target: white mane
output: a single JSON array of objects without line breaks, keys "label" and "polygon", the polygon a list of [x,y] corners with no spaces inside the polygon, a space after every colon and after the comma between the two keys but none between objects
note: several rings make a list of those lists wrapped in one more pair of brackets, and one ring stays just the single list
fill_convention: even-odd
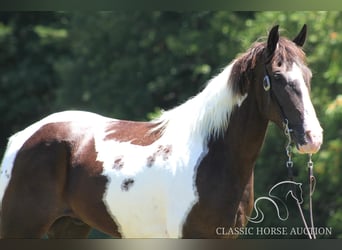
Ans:
[{"label": "white mane", "polygon": [[206,141],[212,137],[216,138],[222,135],[228,126],[230,116],[234,107],[241,104],[246,97],[235,93],[232,88],[233,84],[228,82],[230,78],[231,70],[234,62],[229,65],[219,74],[208,82],[207,86],[198,94],[179,106],[165,112],[155,121],[161,124],[155,129],[162,129],[163,136],[168,136],[186,139],[195,138],[200,138]]}]

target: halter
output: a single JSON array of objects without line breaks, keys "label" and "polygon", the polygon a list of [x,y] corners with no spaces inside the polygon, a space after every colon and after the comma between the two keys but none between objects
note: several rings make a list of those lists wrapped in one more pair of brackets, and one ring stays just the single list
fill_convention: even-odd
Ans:
[{"label": "halter", "polygon": [[[267,64],[269,63],[269,59],[268,61],[264,63],[264,70],[263,87],[265,92],[269,92],[270,90],[270,95],[273,95],[278,107],[279,107],[281,118],[282,116],[283,126],[287,120],[286,116],[281,104],[280,103],[278,99],[274,93],[273,94],[272,88],[271,79],[268,72],[266,65]],[[292,132],[292,130],[289,131]]]},{"label": "halter", "polygon": [[[265,92],[269,92],[274,95],[274,100],[277,102],[283,122],[284,133],[288,140],[288,142],[285,148],[288,159],[286,165],[288,172],[288,178],[291,182],[294,179],[293,174],[292,148],[291,146],[292,144],[291,134],[293,130],[289,128],[289,122],[281,105],[276,95],[272,92],[272,88],[271,79],[268,72],[266,65],[271,60],[267,60],[264,64],[264,70],[263,87]],[[312,154],[309,154],[309,159],[307,164],[308,168],[309,186],[309,204],[310,224],[311,232],[309,228],[302,210],[301,203],[298,198],[293,195],[291,196],[296,200],[297,206],[299,211],[304,225],[308,235],[309,239],[317,239],[315,234],[313,217],[312,198],[316,184],[316,180],[313,174],[313,167]],[[292,190],[294,194],[295,186],[293,186]]]}]

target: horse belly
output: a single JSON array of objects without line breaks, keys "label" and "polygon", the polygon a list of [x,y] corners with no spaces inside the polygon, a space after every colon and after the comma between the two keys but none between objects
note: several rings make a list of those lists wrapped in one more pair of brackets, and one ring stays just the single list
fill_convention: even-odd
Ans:
[{"label": "horse belly", "polygon": [[127,178],[122,176],[118,177],[113,174],[108,175],[109,183],[108,181],[107,190],[104,196],[104,200],[108,210],[119,227],[121,235],[125,238],[176,238],[181,237],[183,223],[192,205],[197,200],[193,187],[193,178],[191,174],[184,174],[180,176],[174,176],[166,170],[156,169],[147,169],[149,170],[130,178],[129,187],[123,186]]}]

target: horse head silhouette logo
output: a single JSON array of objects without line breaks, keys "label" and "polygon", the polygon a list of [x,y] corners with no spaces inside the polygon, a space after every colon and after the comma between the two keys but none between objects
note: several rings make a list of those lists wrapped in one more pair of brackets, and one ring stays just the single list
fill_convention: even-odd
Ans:
[{"label": "horse head silhouette logo", "polygon": [[[302,183],[291,181],[283,181],[274,185],[270,190],[267,196],[260,197],[255,200],[254,204],[255,216],[253,217],[247,217],[248,221],[254,223],[261,223],[264,219],[264,214],[261,209],[257,206],[260,201],[265,200],[270,201],[274,206],[276,210],[278,218],[283,221],[287,220],[289,215],[289,211],[286,202],[290,194],[293,199],[295,199],[297,203],[301,204],[303,203],[302,190]],[[281,215],[279,204],[285,209],[285,215]]]}]

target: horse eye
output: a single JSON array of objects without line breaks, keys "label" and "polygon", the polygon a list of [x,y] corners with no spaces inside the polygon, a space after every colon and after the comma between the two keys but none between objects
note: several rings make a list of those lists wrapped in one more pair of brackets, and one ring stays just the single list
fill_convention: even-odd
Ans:
[{"label": "horse eye", "polygon": [[278,67],[281,67],[282,66],[282,62],[280,60],[277,64]]},{"label": "horse eye", "polygon": [[295,92],[297,90],[297,86],[296,86],[295,82],[290,82],[289,85]]}]

